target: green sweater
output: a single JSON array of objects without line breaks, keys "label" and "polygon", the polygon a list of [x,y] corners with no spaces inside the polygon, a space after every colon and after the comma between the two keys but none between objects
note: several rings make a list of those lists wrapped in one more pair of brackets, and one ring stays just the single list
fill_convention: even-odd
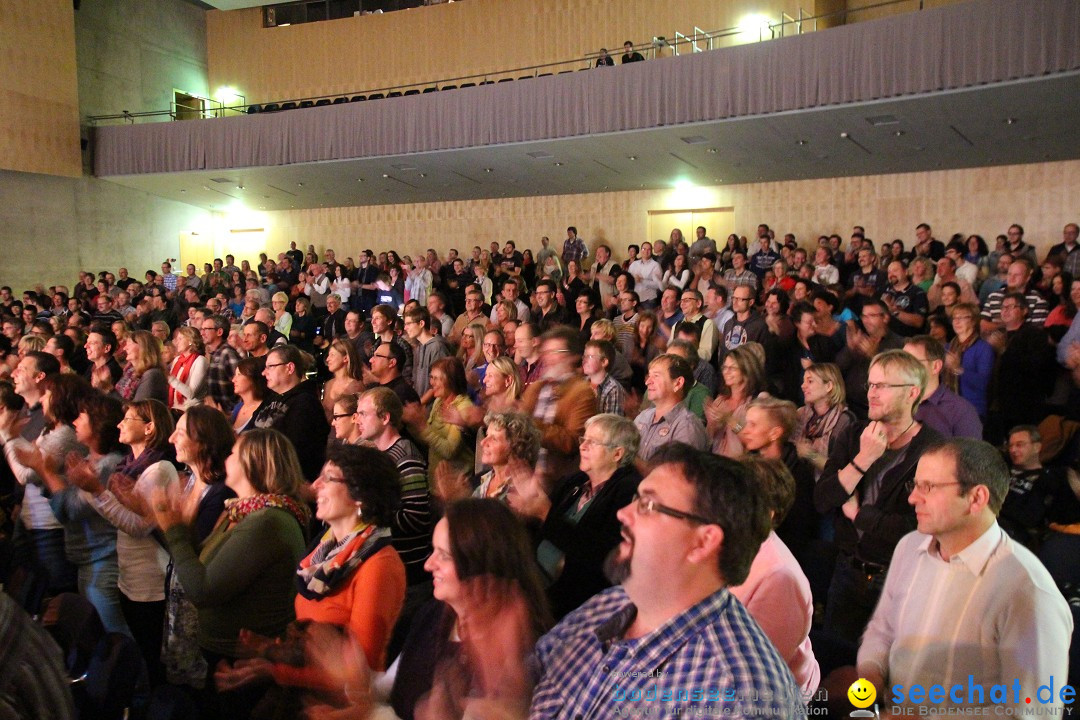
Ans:
[{"label": "green sweater", "polygon": [[296,519],[285,509],[267,508],[252,513],[225,531],[226,523],[220,523],[206,540],[200,553],[194,546],[189,528],[179,525],[168,530],[165,536],[174,561],[174,569],[188,598],[198,610],[199,623],[198,642],[202,649],[228,656],[235,656],[235,646],[240,629],[248,629],[265,636],[280,636],[294,617],[295,571],[306,550],[303,533]]}]

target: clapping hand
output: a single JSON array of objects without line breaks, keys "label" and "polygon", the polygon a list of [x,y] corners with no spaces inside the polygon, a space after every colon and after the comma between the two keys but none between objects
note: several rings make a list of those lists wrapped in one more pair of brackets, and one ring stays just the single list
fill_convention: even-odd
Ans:
[{"label": "clapping hand", "polygon": [[172,484],[165,488],[157,487],[152,490],[150,501],[150,507],[155,523],[164,532],[177,525],[182,524],[184,520],[183,515],[184,500],[176,484]]}]

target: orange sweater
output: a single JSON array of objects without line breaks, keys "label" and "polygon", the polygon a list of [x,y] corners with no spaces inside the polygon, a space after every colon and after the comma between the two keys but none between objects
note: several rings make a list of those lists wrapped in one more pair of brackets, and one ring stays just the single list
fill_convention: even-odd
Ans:
[{"label": "orange sweater", "polygon": [[[387,545],[361,564],[345,586],[333,594],[317,601],[306,599],[298,594],[295,600],[296,618],[346,627],[360,644],[372,669],[381,671],[385,669],[386,651],[390,636],[404,603],[406,579],[404,566],[396,550]],[[325,683],[320,681],[320,675],[308,669],[278,664],[273,667],[274,680],[279,684],[321,689]]]}]

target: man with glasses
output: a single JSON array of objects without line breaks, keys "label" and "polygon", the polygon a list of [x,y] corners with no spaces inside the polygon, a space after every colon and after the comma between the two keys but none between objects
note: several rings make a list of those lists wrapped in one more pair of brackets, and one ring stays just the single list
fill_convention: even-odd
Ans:
[{"label": "man with glasses", "polygon": [[[501,287],[501,299],[510,301],[514,304],[517,310],[518,318],[519,322],[527,322],[530,318],[530,310],[527,304],[519,298],[520,290],[517,279],[512,277],[506,278]],[[489,319],[492,325],[497,324],[497,314],[494,302]]]},{"label": "man with glasses", "polygon": [[635,717],[710,714],[742,717],[752,714],[790,718],[805,716],[805,702],[787,665],[740,602],[726,588],[742,583],[771,525],[765,500],[750,472],[739,463],[676,443],[657,455],[657,466],[639,485],[636,499],[616,514],[622,525],[622,541],[607,562],[608,578],[616,585],[591,598],[538,641],[533,659],[537,677],[530,718],[610,718],[617,714]]},{"label": "man with glasses", "polygon": [[927,448],[943,439],[938,432],[917,422],[914,415],[925,393],[927,372],[924,365],[903,350],[889,350],[875,356],[869,367],[867,390],[869,423],[853,423],[848,431],[836,437],[823,473],[814,489],[814,502],[818,512],[834,516],[835,542],[839,552],[828,593],[824,625],[837,639],[848,642],[853,651],[880,595],[892,553],[900,539],[915,527],[915,516],[908,502],[905,484],[913,478],[917,462]]},{"label": "man with glasses", "polygon": [[464,311],[456,318],[447,338],[455,346],[459,345],[463,334],[470,325],[477,323],[487,326],[488,322],[483,313],[482,307],[484,302],[482,290],[476,285],[469,285],[465,288],[464,301]]},{"label": "man with glasses", "polygon": [[738,285],[732,290],[731,299],[731,308],[734,314],[725,324],[723,332],[723,347],[721,351],[721,361],[723,355],[739,346],[749,342],[765,343],[769,334],[768,328],[764,317],[754,308],[755,296],[755,290],[747,285]]},{"label": "man with glasses", "polygon": [[533,295],[536,300],[539,311],[539,316],[535,321],[541,333],[553,327],[566,323],[565,311],[558,303],[556,296],[557,287],[555,282],[546,278],[537,282]]},{"label": "man with glasses", "polygon": [[238,401],[232,381],[240,358],[235,349],[228,345],[227,340],[230,330],[230,322],[222,316],[214,316],[203,320],[200,329],[200,336],[204,343],[209,361],[208,380],[208,395],[214,406],[225,412],[230,412]]},{"label": "man with glasses", "polygon": [[429,327],[431,320],[429,312],[423,307],[414,307],[404,313],[404,324],[405,334],[410,342],[416,344],[413,353],[413,387],[420,396],[422,405],[431,400],[425,397],[429,389],[429,373],[432,366],[439,358],[451,356],[444,339],[431,333]]},{"label": "man with glasses", "polygon": [[397,333],[395,327],[398,317],[396,310],[391,305],[379,304],[374,307],[371,314],[371,328],[375,337],[374,344],[375,348],[387,343],[397,344],[403,352],[405,359],[397,366],[401,375],[406,381],[412,383],[412,375],[413,354],[411,345]]},{"label": "man with glasses", "polygon": [[[401,431],[403,406],[397,395],[389,388],[377,387],[365,391],[359,398],[354,418],[361,437],[389,456],[399,470],[401,483],[401,502],[390,524],[393,545],[400,555],[406,570],[406,601],[395,627],[388,652],[396,654],[407,635],[412,616],[420,606],[431,598],[432,586],[430,574],[424,568],[424,563],[432,551],[431,536],[435,521],[429,496],[426,458],[409,438],[403,436]],[[386,352],[388,348],[384,347],[379,351]]]},{"label": "man with glasses", "polygon": [[849,321],[846,330],[846,346],[837,353],[836,362],[844,377],[848,407],[861,420],[865,420],[868,412],[866,386],[871,360],[877,353],[888,350],[903,349],[903,340],[889,329],[889,315],[888,306],[878,298],[868,298],[861,308],[860,322]]},{"label": "man with glasses", "polygon": [[[881,702],[886,705],[921,704],[922,699],[909,692],[915,685],[944,687],[949,708],[994,706],[1021,714],[1033,708],[1038,688],[1055,678],[1064,683],[1068,675],[1069,643],[1074,623],[1068,606],[1043,564],[1023,546],[1009,537],[995,521],[1008,490],[1009,474],[999,452],[985,441],[955,438],[933,448],[922,456],[913,479],[906,487],[907,501],[914,506],[918,531],[905,535],[896,548],[882,595],[858,651],[857,676],[873,682],[879,692],[894,696]],[[1062,696],[1053,692],[1038,697],[1040,712],[1062,714]],[[997,684],[1010,688],[1004,700],[992,698],[989,689]],[[908,697],[898,698],[889,687],[902,687]]]},{"label": "man with glasses", "polygon": [[314,380],[306,378],[310,358],[293,344],[273,348],[267,356],[263,374],[272,393],[256,411],[253,422],[255,427],[271,427],[283,433],[294,445],[305,478],[311,483],[318,477],[325,459],[326,440],[331,430],[318,394],[318,387]]},{"label": "man with glasses", "polygon": [[[700,336],[697,347],[698,354],[702,360],[710,360],[714,355],[719,343],[719,336],[715,325],[702,313],[703,303],[703,297],[697,289],[688,289],[681,292],[680,307],[683,316],[679,324],[688,323],[695,325],[700,331]],[[669,346],[676,338],[676,333],[672,332]]]},{"label": "man with glasses", "polygon": [[383,343],[373,350],[370,360],[370,371],[364,370],[364,382],[368,385],[376,384],[389,389],[396,394],[403,406],[419,401],[419,396],[403,376],[402,369],[405,365],[406,351],[396,343]]}]

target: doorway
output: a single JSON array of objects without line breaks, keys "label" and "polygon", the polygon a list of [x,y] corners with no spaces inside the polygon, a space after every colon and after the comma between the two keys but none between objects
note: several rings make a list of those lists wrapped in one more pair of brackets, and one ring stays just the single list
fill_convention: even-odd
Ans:
[{"label": "doorway", "polygon": [[734,207],[714,208],[671,210],[657,210],[648,212],[648,238],[652,243],[659,239],[668,242],[672,229],[677,228],[681,230],[684,238],[688,244],[692,244],[695,238],[695,227],[704,226],[708,237],[716,241],[718,248],[723,247],[725,238],[734,231]]}]

